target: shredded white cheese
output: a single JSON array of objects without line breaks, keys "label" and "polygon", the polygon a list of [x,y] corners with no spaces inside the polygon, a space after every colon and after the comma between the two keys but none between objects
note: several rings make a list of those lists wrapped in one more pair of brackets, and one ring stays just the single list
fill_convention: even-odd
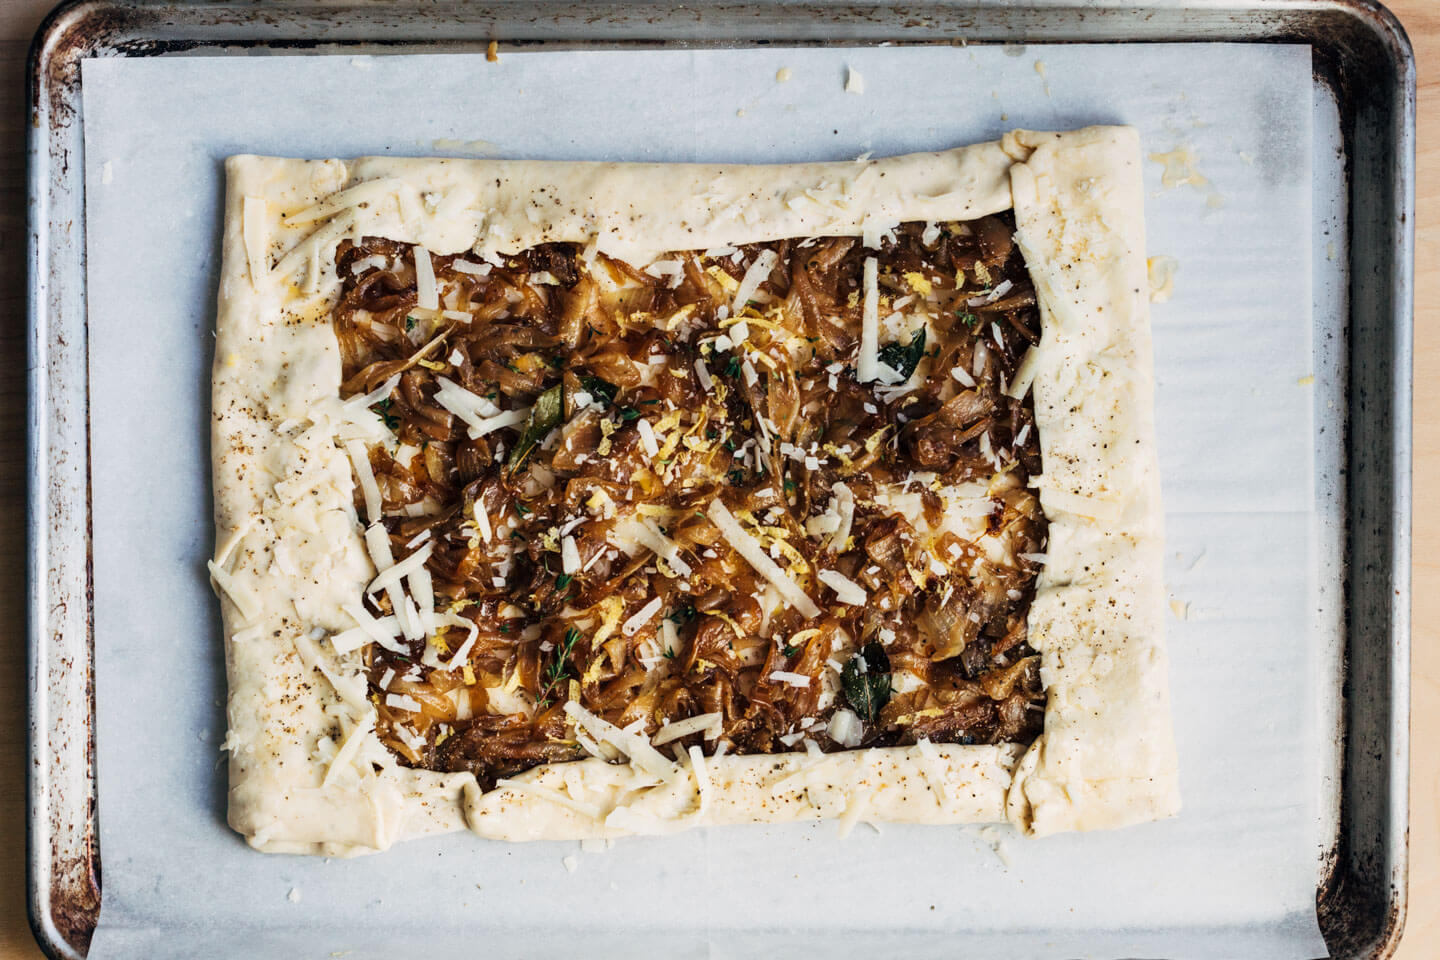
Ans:
[{"label": "shredded white cheese", "polygon": [[1039,353],[1035,346],[1029,346],[1022,357],[1015,373],[1014,378],[1005,391],[1007,396],[1017,399],[1023,398],[1028,392],[1035,378],[1039,364]]},{"label": "shredded white cheese", "polygon": [[694,362],[694,368],[696,371],[697,377],[703,390],[708,393],[713,391],[713,379],[707,367],[703,358],[697,357]]},{"label": "shredded white cheese", "polygon": [[332,785],[338,774],[349,766],[358,753],[364,741],[373,729],[376,716],[373,711],[367,711],[346,737],[331,759],[321,785],[327,787]]},{"label": "shredded white cheese", "polygon": [[709,805],[712,787],[706,760],[700,747],[692,746],[687,750],[695,777],[700,800],[698,814],[703,814]]},{"label": "shredded white cheese", "polygon": [[401,579],[422,568],[433,552],[434,542],[426,544],[403,560],[380,571],[366,589],[366,594],[373,594],[398,584]]},{"label": "shredded white cheese", "polygon": [[847,708],[839,708],[833,713],[827,726],[827,735],[837,743],[846,748],[854,748],[862,742],[864,726],[857,714]]},{"label": "shredded white cheese", "polygon": [[564,704],[563,711],[598,741],[609,744],[630,758],[631,763],[642,771],[661,780],[668,780],[675,771],[674,764],[653,748],[642,735],[626,732],[592,713],[572,699]]},{"label": "shredded white cheese", "polygon": [[568,575],[573,575],[581,569],[581,560],[576,542],[573,536],[566,535],[561,542],[562,572]]},{"label": "shredded white cheese", "polygon": [[231,600],[246,621],[252,621],[260,612],[260,604],[248,588],[242,587],[229,573],[211,560],[206,562],[210,573],[216,584]]},{"label": "shredded white cheese", "polygon": [[446,626],[458,626],[467,630],[467,637],[448,662],[443,666],[447,670],[454,670],[465,662],[478,637],[478,627],[473,621],[454,613],[446,612],[442,618]]},{"label": "shredded white cheese", "polygon": [[477,497],[473,506],[473,515],[476,527],[484,542],[490,542],[493,538],[493,532],[488,515],[484,507],[482,500]]},{"label": "shredded white cheese", "polygon": [[425,247],[417,245],[413,249],[417,288],[417,306],[423,309],[439,310],[439,303],[437,285],[430,253]]},{"label": "shredded white cheese", "polygon": [[387,693],[385,699],[385,705],[391,707],[417,713],[422,711],[421,704],[416,699],[404,694]]},{"label": "shredded white cheese", "polygon": [[367,522],[374,523],[382,518],[382,497],[371,466],[367,449],[364,444],[357,440],[351,440],[344,445],[362,490],[365,505]]},{"label": "shredded white cheese", "polygon": [[832,569],[820,570],[817,575],[819,580],[831,588],[841,602],[851,605],[864,605],[868,599],[868,595],[862,587],[838,571]]},{"label": "shredded white cheese", "polygon": [[269,242],[269,235],[266,199],[259,197],[246,196],[243,200],[242,209],[242,233],[247,259],[252,287],[259,290],[264,279],[268,278],[269,272],[267,253]]},{"label": "shredded white cheese", "polygon": [[820,609],[791,577],[769,557],[756,539],[743,529],[718,496],[707,509],[707,515],[734,549],[766,579],[775,586],[787,603],[807,617],[815,617],[822,613]]},{"label": "shredded white cheese", "polygon": [[714,739],[722,729],[723,716],[718,711],[694,716],[670,723],[659,730],[651,740],[652,745],[657,747],[695,733],[704,731],[707,739]]},{"label": "shredded white cheese", "polygon": [[663,599],[657,596],[648,601],[639,611],[626,620],[621,629],[624,636],[632,636],[648,623],[660,609],[663,604]]},{"label": "shredded white cheese", "polygon": [[810,676],[803,674],[786,671],[781,671],[777,670],[770,673],[768,678],[773,681],[784,683],[790,686],[802,688],[809,687],[811,680]]},{"label": "shredded white cheese", "polygon": [[968,389],[976,387],[976,382],[969,372],[965,370],[962,366],[957,366],[951,370],[951,376]]},{"label": "shredded white cheese", "polygon": [[[738,316],[745,308],[749,300],[753,298],[761,283],[766,279],[778,260],[778,255],[774,250],[767,249],[760,252],[748,268],[737,289],[732,304],[732,313]],[[737,344],[745,338],[741,332],[732,331],[732,339]]]},{"label": "shredded white cheese", "polygon": [[866,257],[863,266],[863,303],[861,337],[856,369],[858,382],[871,382],[879,377],[878,340],[878,260],[874,257]]},{"label": "shredded white cheese", "polygon": [[607,535],[609,541],[632,555],[634,545],[642,546],[654,553],[680,576],[688,576],[693,570],[680,554],[680,546],[667,537],[648,519],[631,517],[618,522]]},{"label": "shredded white cheese", "polygon": [[635,422],[642,446],[649,458],[654,459],[659,453],[658,441],[652,426],[647,419],[642,417]]},{"label": "shredded white cheese", "polygon": [[357,631],[386,649],[399,653],[407,652],[395,640],[400,634],[400,626],[397,618],[393,615],[375,619],[360,603],[348,603],[341,606],[342,610],[354,619],[359,626],[331,636],[331,643],[338,653],[343,654],[364,645],[365,640],[361,640],[354,632]]},{"label": "shredded white cheese", "polygon": [[835,483],[832,488],[835,499],[835,504],[839,518],[839,525],[828,542],[828,548],[835,552],[843,552],[852,531],[855,506],[854,496],[848,486],[842,483]]}]

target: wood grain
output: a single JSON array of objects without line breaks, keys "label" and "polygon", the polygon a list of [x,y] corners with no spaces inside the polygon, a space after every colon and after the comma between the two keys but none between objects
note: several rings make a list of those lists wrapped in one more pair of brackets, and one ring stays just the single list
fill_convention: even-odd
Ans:
[{"label": "wood grain", "polygon": [[[1440,736],[1440,4],[1430,0],[1396,0],[1390,5],[1403,22],[1416,49],[1420,78],[1417,207],[1414,463],[1414,590],[1411,859],[1409,917],[1398,960],[1430,960],[1440,931],[1440,756],[1431,739]],[[25,244],[24,138],[26,127],[24,61],[29,42],[52,0],[0,0],[0,406],[13,412],[0,420],[0,539],[0,647],[9,668],[0,671],[0,911],[0,960],[32,960],[41,956],[28,928],[25,893],[25,757],[24,528],[25,318],[24,304]]]}]

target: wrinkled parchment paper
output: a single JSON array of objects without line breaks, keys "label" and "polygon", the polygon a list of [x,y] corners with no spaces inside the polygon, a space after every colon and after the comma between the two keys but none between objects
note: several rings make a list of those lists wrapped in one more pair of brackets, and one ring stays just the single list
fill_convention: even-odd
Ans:
[{"label": "wrinkled parchment paper", "polygon": [[[1198,45],[503,53],[497,64],[478,56],[168,58],[87,61],[83,71],[93,463],[97,741],[104,903],[92,957],[380,957],[639,956],[904,956],[1282,958],[1324,956],[1314,912],[1318,855],[1323,845],[1336,643],[1324,531],[1327,493],[1313,478],[1323,451],[1325,364],[1319,359],[1312,262],[1324,268],[1311,201],[1315,109],[1308,47]],[[863,826],[841,841],[833,823],[721,829],[623,841],[603,853],[568,844],[501,845],[456,834],[348,862],[255,854],[224,826],[224,682],[217,609],[203,566],[213,547],[208,462],[209,381],[225,155],[243,152],[319,157],[371,154],[792,162],[937,149],[992,138],[1011,127],[1068,128],[1099,122],[1136,124],[1148,151],[1171,154],[1171,187],[1160,161],[1145,164],[1150,252],[1176,258],[1172,299],[1154,308],[1160,448],[1168,531],[1166,582],[1177,614],[1167,624],[1185,812],[1176,820],[1113,832],[1024,841],[1008,830]],[[848,69],[863,76],[864,94],[843,92]]]}]

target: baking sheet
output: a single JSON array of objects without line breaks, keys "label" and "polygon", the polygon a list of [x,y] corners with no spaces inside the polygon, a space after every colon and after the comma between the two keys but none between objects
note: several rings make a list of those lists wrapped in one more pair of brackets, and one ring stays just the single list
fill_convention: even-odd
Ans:
[{"label": "baking sheet", "polygon": [[[1320,592],[1325,491],[1314,484],[1316,407],[1311,218],[1312,85],[1308,47],[1196,45],[504,53],[497,65],[469,56],[124,59],[84,63],[93,480],[98,781],[105,900],[91,956],[189,957],[213,951],[217,930],[252,957],[388,956],[422,942],[432,956],[525,955],[566,948],[600,956],[666,951],[681,956],[859,954],[899,946],[918,956],[985,951],[992,957],[1322,957],[1314,910],[1318,852],[1325,837],[1322,768],[1334,749],[1328,674],[1339,640]],[[303,156],[482,155],[560,159],[813,160],[936,149],[993,137],[1009,127],[1065,128],[1098,122],[1132,122],[1154,153],[1188,146],[1206,183],[1164,188],[1159,163],[1147,163],[1149,251],[1178,259],[1174,299],[1155,308],[1159,432],[1167,521],[1167,581],[1183,614],[1167,623],[1185,812],[1178,820],[1116,832],[1030,841],[972,830],[887,826],[836,840],[834,824],[736,828],[623,841],[601,855],[568,844],[498,845],[455,834],[349,862],[256,855],[224,826],[223,677],[217,612],[202,570],[213,546],[208,485],[208,379],[224,156],[242,151]],[[847,68],[864,75],[864,95],[843,93]]]}]

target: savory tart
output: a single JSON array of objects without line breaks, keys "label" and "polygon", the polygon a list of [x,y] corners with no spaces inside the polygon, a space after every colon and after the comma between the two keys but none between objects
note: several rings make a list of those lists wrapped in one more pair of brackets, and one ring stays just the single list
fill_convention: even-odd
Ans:
[{"label": "savory tart", "polygon": [[1160,521],[1137,139],[1128,128],[1013,134],[994,144],[880,160],[767,167],[370,159],[350,163],[231,157],[213,393],[217,554],[209,569],[222,599],[230,690],[231,824],[260,850],[341,855],[384,849],[397,840],[464,827],[500,839],[609,837],[713,824],[826,817],[947,823],[1010,821],[1032,833],[1116,826],[1171,815],[1179,808],[1160,621]]}]

